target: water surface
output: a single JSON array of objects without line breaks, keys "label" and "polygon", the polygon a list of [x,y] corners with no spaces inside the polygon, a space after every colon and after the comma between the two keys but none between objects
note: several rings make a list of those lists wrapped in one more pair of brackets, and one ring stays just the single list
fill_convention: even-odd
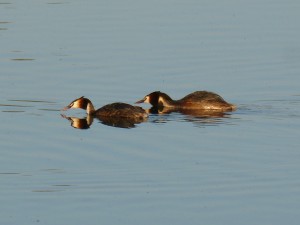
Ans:
[{"label": "water surface", "polygon": [[[150,224],[298,224],[300,204],[300,148],[299,136],[300,94],[299,90],[300,56],[299,1],[259,1],[243,2],[232,0],[228,2],[208,1],[92,1],[5,1],[0,3],[0,64],[1,68],[0,83],[0,121],[1,125],[0,190],[1,199],[0,214],[1,224]],[[136,124],[129,129],[110,126],[96,119],[87,129],[76,129],[71,126],[71,121],[61,116],[61,109],[75,99],[83,95],[91,99],[96,107],[118,101],[133,103],[154,90],[164,91],[175,99],[197,90],[208,90],[216,92],[232,103],[237,104],[239,110],[220,116],[199,116],[176,113],[166,114],[151,114],[146,122]],[[64,112],[67,117],[86,118],[85,112],[80,110]]]}]

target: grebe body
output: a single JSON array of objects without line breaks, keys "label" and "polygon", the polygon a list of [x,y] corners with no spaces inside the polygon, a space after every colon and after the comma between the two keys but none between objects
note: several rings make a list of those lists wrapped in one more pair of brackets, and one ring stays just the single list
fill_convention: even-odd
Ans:
[{"label": "grebe body", "polygon": [[236,106],[227,102],[219,95],[215,93],[206,91],[197,91],[190,94],[178,100],[173,100],[171,97],[164,93],[159,91],[155,91],[147,95],[142,99],[135,103],[150,103],[154,107],[163,107],[177,109],[184,109],[207,110],[211,110],[224,112],[225,111],[232,111],[236,109]]},{"label": "grebe body", "polygon": [[90,115],[98,117],[108,117],[129,118],[144,118],[148,117],[148,115],[145,110],[141,107],[135,106],[130,105],[130,104],[118,102],[106,105],[96,110],[95,109],[92,103],[89,99],[83,96],[77,99],[76,99],[63,109],[63,110],[67,110],[71,108],[80,108],[86,110],[87,114]]}]

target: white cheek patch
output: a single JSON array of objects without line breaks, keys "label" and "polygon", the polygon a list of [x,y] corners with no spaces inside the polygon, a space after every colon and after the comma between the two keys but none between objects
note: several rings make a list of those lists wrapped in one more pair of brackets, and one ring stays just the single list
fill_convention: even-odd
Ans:
[{"label": "white cheek patch", "polygon": [[149,96],[146,96],[144,102],[145,103],[150,103],[149,98]]},{"label": "white cheek patch", "polygon": [[76,101],[76,103],[75,101],[71,107],[72,108],[80,108],[79,105],[79,101]]}]

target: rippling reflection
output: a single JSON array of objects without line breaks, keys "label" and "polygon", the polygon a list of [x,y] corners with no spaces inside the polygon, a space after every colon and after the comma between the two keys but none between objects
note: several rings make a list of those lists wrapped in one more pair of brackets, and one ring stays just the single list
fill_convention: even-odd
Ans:
[{"label": "rippling reflection", "polygon": [[94,117],[90,116],[84,118],[72,117],[68,117],[65,115],[61,114],[62,117],[70,121],[71,122],[71,126],[77,129],[89,129],[93,122],[93,118]]},{"label": "rippling reflection", "polygon": [[52,101],[42,100],[33,100],[27,99],[29,100],[23,99],[10,99],[9,98],[8,103],[0,103],[0,108],[1,112],[10,112],[8,113],[15,112],[27,112],[36,110],[49,111],[59,111],[56,107],[55,109],[56,102]]},{"label": "rippling reflection", "polygon": [[224,115],[227,115],[223,112],[219,112],[211,110],[207,110],[191,109],[178,109],[162,107],[156,108],[157,107],[153,107],[149,109],[148,108],[148,113],[157,114],[170,114],[175,112],[178,113],[185,115],[204,117],[224,117]]},{"label": "rippling reflection", "polygon": [[31,58],[13,58],[10,60],[17,61],[32,61],[36,59]]},{"label": "rippling reflection", "polygon": [[[175,109],[163,107],[158,108],[154,107],[151,108],[147,110],[149,114],[159,115],[159,117],[155,117],[155,119],[151,122],[158,123],[165,123],[172,120],[187,122],[191,122],[197,125],[203,126],[204,125],[215,125],[225,123],[223,118],[230,118],[230,113],[219,112],[208,110],[186,109]],[[171,114],[175,116],[176,114],[177,116],[175,119]]]},{"label": "rippling reflection", "polygon": [[88,116],[83,118],[73,117],[69,117],[65,115],[61,114],[62,117],[70,121],[71,122],[71,126],[77,129],[89,129],[95,119],[99,120],[102,124],[109,126],[121,128],[134,128],[136,124],[138,124],[146,121],[148,119],[140,118],[126,118],[114,117],[96,116],[86,115]]},{"label": "rippling reflection", "polygon": [[[149,122],[156,123],[166,123],[170,121],[174,121],[181,122],[179,121],[187,122],[191,122],[197,125],[203,126],[204,125],[215,125],[224,123],[224,118],[229,118],[230,114],[227,113],[210,111],[189,109],[182,109],[156,108],[152,107],[146,111],[154,116]],[[73,128],[80,129],[89,129],[93,123],[95,119],[99,120],[102,124],[109,126],[121,128],[134,128],[136,124],[142,123],[147,121],[147,119],[137,118],[124,118],[116,117],[94,116],[88,115],[82,118],[76,117],[68,116],[61,114],[62,117],[70,121]]]}]

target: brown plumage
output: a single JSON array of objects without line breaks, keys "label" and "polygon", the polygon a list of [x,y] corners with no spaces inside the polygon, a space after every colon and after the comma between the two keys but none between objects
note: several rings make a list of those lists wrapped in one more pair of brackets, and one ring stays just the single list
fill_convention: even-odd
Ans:
[{"label": "brown plumage", "polygon": [[140,107],[130,105],[130,104],[118,102],[106,105],[96,110],[95,109],[92,103],[88,98],[84,98],[84,96],[81,97],[77,99],[76,99],[63,109],[63,110],[67,110],[71,108],[79,108],[83,109],[87,111],[87,114],[95,116],[113,117],[126,118],[144,118],[148,117],[148,115],[144,109]]},{"label": "brown plumage", "polygon": [[95,115],[99,116],[103,116],[110,117],[108,116],[115,117],[146,117],[146,113],[145,110],[140,107],[136,106],[133,106],[129,104],[117,102],[118,103],[114,103],[106,105],[102,107],[95,111]]},{"label": "brown plumage", "polygon": [[157,91],[151,93],[147,95],[141,100],[140,100],[135,103],[149,103],[155,107],[165,107],[177,109],[189,109],[208,110],[223,111],[221,112],[228,111],[232,111],[236,109],[236,106],[227,102],[219,95],[215,93],[206,91],[197,91],[190,94],[181,99],[177,100],[173,100],[171,97],[164,93]]}]

